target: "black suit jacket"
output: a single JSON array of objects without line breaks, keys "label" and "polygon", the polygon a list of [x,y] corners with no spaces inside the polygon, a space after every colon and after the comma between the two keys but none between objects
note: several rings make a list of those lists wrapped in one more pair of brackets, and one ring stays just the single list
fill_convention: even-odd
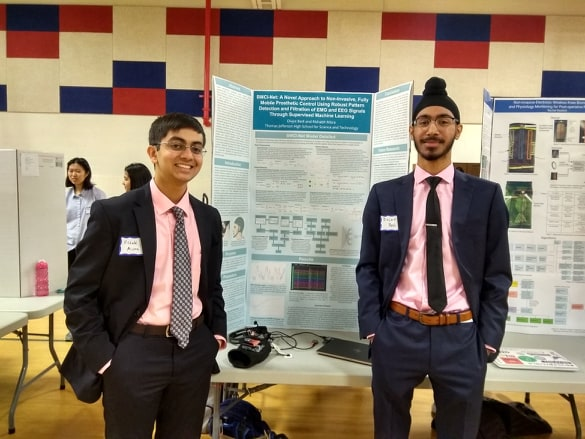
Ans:
[{"label": "black suit jacket", "polygon": [[[100,376],[96,374],[112,357],[119,340],[146,310],[150,297],[155,267],[156,233],[154,210],[149,184],[114,198],[97,201],[93,203],[86,233],[77,247],[77,256],[70,269],[64,301],[66,323],[73,336],[73,345],[60,370],[72,385],[79,399],[89,402],[97,401],[101,393]],[[204,321],[214,334],[226,337],[227,328],[220,276],[222,257],[221,216],[216,209],[190,196],[190,202],[196,219],[201,245],[201,274],[199,288],[199,296],[203,304]],[[121,239],[129,237],[139,237],[142,245],[142,255],[120,255]]]}]

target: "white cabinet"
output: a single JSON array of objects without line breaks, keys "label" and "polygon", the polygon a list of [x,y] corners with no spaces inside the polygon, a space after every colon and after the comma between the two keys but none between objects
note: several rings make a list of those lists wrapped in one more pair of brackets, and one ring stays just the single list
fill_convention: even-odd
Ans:
[{"label": "white cabinet", "polygon": [[65,197],[65,183],[66,173],[63,154],[33,152],[14,149],[0,149],[0,297],[22,297],[35,295],[35,266],[38,260],[43,259],[49,263],[49,290],[52,294],[58,289],[64,289],[66,284],[67,265]]}]

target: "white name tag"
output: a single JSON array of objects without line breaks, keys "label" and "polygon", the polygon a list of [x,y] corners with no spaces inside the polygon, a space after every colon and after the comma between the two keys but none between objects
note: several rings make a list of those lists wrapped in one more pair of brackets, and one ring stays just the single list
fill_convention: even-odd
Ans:
[{"label": "white name tag", "polygon": [[120,250],[119,255],[142,255],[143,253],[142,249],[141,240],[139,237],[121,237],[120,246]]},{"label": "white name tag", "polygon": [[381,216],[380,219],[380,231],[398,231],[398,222],[397,217],[396,215],[393,215],[389,216]]}]

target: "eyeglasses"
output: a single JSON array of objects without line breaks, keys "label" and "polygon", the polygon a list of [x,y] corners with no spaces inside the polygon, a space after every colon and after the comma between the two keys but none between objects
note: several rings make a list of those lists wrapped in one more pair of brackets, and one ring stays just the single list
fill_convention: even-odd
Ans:
[{"label": "eyeglasses", "polygon": [[453,117],[449,116],[440,116],[434,119],[426,116],[420,116],[415,119],[413,123],[414,126],[422,128],[428,128],[433,121],[435,124],[438,128],[447,128],[454,124],[458,124],[459,120]]},{"label": "eyeglasses", "polygon": [[200,156],[204,156],[207,151],[202,147],[200,143],[195,143],[188,146],[185,142],[175,140],[168,142],[162,142],[155,144],[155,146],[166,145],[168,149],[172,151],[181,153],[188,148],[193,155]]}]

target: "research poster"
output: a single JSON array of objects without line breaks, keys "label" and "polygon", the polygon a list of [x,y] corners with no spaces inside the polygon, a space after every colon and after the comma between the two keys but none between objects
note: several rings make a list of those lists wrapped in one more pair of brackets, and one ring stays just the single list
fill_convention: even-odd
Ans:
[{"label": "research poster", "polygon": [[249,225],[250,209],[249,197],[252,191],[251,172],[251,146],[253,91],[241,85],[218,78],[214,78],[213,101],[213,122],[212,204],[219,210],[222,217],[223,241],[222,284],[224,290],[225,309],[228,315],[228,330],[233,330],[248,325],[246,296],[248,276],[249,243],[247,225]]},{"label": "research poster", "polygon": [[[357,287],[355,281],[355,268],[359,255],[362,210],[373,181],[406,174],[408,167],[408,123],[412,85],[405,85],[376,94],[296,91],[254,91],[224,79],[214,77],[214,147],[212,177],[212,203],[220,211],[224,225],[224,259],[222,276],[230,329],[256,323],[271,327],[357,331]],[[388,124],[397,114],[405,123]],[[373,164],[374,155],[386,163]],[[377,123],[385,132],[377,135]]]},{"label": "research poster", "polygon": [[480,178],[489,179],[491,161],[492,130],[493,116],[493,99],[488,90],[484,89],[483,94],[482,130],[481,143]]},{"label": "research poster", "polygon": [[413,89],[413,82],[408,82],[380,92],[374,95],[374,115],[372,145],[371,178],[371,184],[399,177],[408,172],[409,168],[410,141],[409,128],[412,111]]},{"label": "research poster", "polygon": [[585,100],[581,99],[494,99],[491,139],[490,178],[501,185],[510,216],[509,232],[512,267],[514,280],[509,297],[509,316],[507,327],[510,331],[540,334],[585,334]]}]

